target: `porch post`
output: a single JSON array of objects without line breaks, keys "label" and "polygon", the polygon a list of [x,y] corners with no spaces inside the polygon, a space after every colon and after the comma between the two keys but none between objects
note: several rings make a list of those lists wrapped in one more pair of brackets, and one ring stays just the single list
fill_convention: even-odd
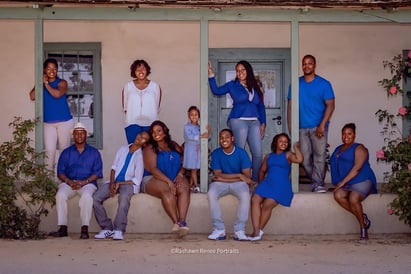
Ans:
[{"label": "porch post", "polygon": [[[298,74],[299,68],[299,22],[294,19],[291,22],[291,86],[292,102],[291,123],[291,142],[293,143],[299,140],[299,98],[298,94],[299,88]],[[291,176],[292,186],[293,192],[299,192],[299,166],[293,163],[292,167]]]},{"label": "porch post", "polygon": [[38,119],[38,123],[36,123],[35,132],[35,148],[37,152],[43,151],[43,115],[43,51],[43,31],[44,31],[42,18],[36,18],[35,21],[35,75],[35,118]]},{"label": "porch post", "polygon": [[[204,132],[208,123],[208,37],[208,30],[209,32],[208,24],[208,20],[204,19],[201,19],[200,24],[200,109],[201,113],[200,120],[201,127],[200,132]],[[201,157],[200,180],[200,186],[201,192],[208,192],[208,139],[202,138],[200,139],[201,145]]]}]

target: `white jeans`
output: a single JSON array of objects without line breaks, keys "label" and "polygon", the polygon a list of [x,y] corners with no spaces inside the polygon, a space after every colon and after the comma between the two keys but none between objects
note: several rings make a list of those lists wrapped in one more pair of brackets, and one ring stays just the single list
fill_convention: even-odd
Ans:
[{"label": "white jeans", "polygon": [[45,162],[46,167],[54,172],[55,161],[57,146],[57,142],[59,147],[60,152],[69,146],[71,137],[72,136],[71,131],[73,129],[74,123],[73,119],[64,122],[50,123],[44,123],[44,145],[46,154]]},{"label": "white jeans", "polygon": [[80,210],[80,214],[82,225],[89,226],[91,218],[93,209],[93,195],[97,188],[94,184],[88,184],[84,186],[78,190],[73,190],[69,185],[65,183],[61,183],[58,188],[56,196],[56,204],[58,223],[59,226],[63,225],[67,226],[68,220],[68,210],[67,201],[73,197],[77,194],[81,195],[80,196],[79,204]]}]

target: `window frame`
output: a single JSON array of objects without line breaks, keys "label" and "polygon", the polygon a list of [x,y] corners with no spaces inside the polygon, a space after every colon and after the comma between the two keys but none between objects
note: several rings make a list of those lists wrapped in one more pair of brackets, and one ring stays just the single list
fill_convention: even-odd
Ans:
[{"label": "window frame", "polygon": [[[44,58],[47,59],[50,53],[70,51],[88,51],[92,52],[93,58],[93,129],[93,136],[89,136],[87,139],[87,143],[99,149],[103,149],[102,126],[103,123],[102,118],[102,85],[101,56],[101,42],[48,42],[44,44],[43,50],[44,52]],[[74,122],[79,121],[79,116],[73,116]],[[67,94],[68,95],[74,94],[69,91]]]}]

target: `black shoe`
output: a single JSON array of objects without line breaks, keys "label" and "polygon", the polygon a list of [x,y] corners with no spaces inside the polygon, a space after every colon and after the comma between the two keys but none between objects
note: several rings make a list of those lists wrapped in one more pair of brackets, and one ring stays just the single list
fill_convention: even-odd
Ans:
[{"label": "black shoe", "polygon": [[82,226],[81,228],[81,232],[80,239],[89,239],[88,226]]},{"label": "black shoe", "polygon": [[68,226],[62,225],[61,225],[58,231],[52,232],[49,233],[49,236],[56,237],[66,237],[68,236],[67,227]]}]

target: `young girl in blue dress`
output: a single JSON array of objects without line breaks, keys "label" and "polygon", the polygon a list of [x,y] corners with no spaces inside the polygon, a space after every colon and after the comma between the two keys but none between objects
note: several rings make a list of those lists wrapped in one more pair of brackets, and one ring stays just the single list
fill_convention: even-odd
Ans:
[{"label": "young girl in blue dress", "polygon": [[209,127],[207,124],[207,132],[200,134],[200,127],[199,123],[200,113],[199,109],[195,106],[191,106],[188,110],[188,117],[189,121],[185,124],[184,129],[184,155],[183,166],[186,170],[190,170],[190,185],[192,188],[193,192],[200,192],[200,189],[198,185],[198,179],[197,175],[200,168],[200,138],[209,138]]},{"label": "young girl in blue dress", "polygon": [[301,163],[304,159],[299,147],[299,142],[293,145],[294,152],[290,151],[291,145],[289,135],[282,133],[275,136],[271,144],[271,153],[265,156],[259,172],[259,183],[252,196],[251,201],[251,217],[253,228],[253,232],[248,240],[255,241],[260,240],[263,235],[263,229],[270,219],[273,208],[280,204],[289,207],[293,198],[293,193],[290,179],[291,163]]}]

